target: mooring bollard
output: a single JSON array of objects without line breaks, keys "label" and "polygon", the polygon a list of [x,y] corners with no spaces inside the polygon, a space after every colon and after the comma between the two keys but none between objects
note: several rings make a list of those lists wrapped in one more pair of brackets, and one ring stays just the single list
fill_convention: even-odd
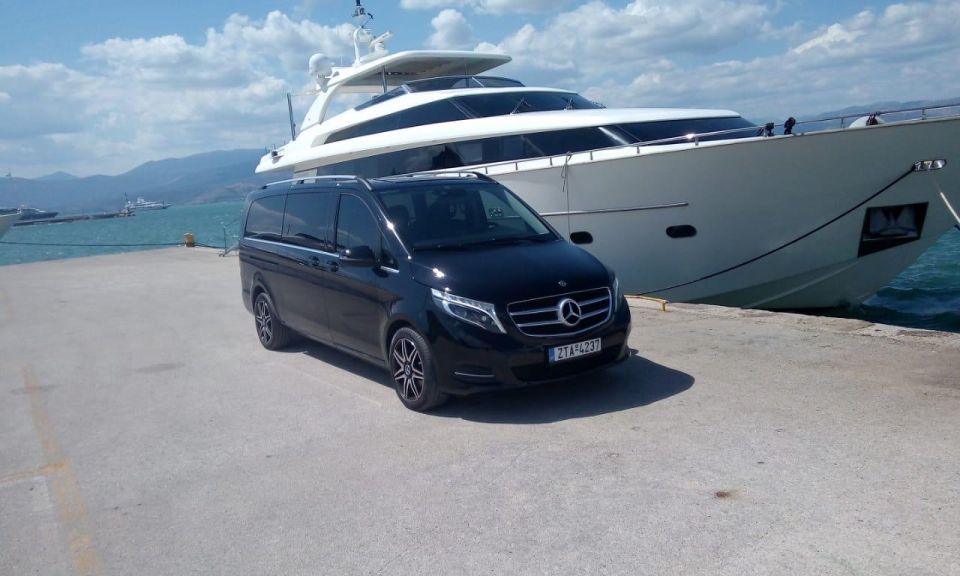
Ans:
[{"label": "mooring bollard", "polygon": [[194,235],[190,232],[184,233],[184,243],[186,247],[195,247],[195,242]]}]

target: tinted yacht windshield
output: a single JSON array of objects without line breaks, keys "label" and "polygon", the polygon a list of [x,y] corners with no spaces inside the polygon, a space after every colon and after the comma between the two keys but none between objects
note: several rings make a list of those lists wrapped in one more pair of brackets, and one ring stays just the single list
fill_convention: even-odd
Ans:
[{"label": "tinted yacht windshield", "polygon": [[490,245],[553,241],[558,238],[543,221],[506,189],[499,185],[478,183],[473,185],[443,185],[403,188],[380,193],[380,200],[394,228],[406,245],[414,250],[435,249],[462,249]]}]

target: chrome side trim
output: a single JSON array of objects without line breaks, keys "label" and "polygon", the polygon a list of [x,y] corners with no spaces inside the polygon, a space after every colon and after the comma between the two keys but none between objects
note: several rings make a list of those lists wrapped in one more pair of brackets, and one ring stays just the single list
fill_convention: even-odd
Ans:
[{"label": "chrome side trim", "polygon": [[287,248],[293,248],[332,257],[339,258],[339,254],[324,251],[295,244],[281,242],[269,240],[247,237],[245,237],[241,240],[246,241],[262,243]]},{"label": "chrome side trim", "polygon": [[[286,248],[290,248],[300,250],[304,250],[308,252],[339,259],[340,258],[339,254],[332,253],[299,245],[247,237],[242,239],[246,241],[257,242],[273,245]],[[392,274],[399,274],[399,269],[386,266],[380,266],[379,269]]]},{"label": "chrome side trim", "polygon": [[626,212],[652,210],[672,208],[685,207],[690,204],[687,202],[680,202],[678,203],[622,208],[612,208],[585,210],[574,210],[568,211],[546,212],[540,213],[542,217],[556,216],[579,215]]}]

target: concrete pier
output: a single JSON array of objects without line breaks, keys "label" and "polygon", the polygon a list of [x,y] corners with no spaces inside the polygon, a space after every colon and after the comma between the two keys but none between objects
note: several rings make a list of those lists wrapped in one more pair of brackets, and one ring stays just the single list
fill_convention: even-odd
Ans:
[{"label": "concrete pier", "polygon": [[279,354],[261,349],[240,298],[237,260],[206,249],[175,249],[0,267],[0,574],[88,575],[277,574],[758,574],[960,575],[960,336],[874,325],[865,322],[700,306],[633,303],[635,357],[611,371],[557,385],[454,401],[433,415],[404,410],[380,370],[320,346],[302,342]]}]

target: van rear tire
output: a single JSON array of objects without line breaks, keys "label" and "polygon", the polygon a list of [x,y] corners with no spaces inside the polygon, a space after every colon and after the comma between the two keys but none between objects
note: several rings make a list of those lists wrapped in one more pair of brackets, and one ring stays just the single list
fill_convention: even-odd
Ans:
[{"label": "van rear tire", "polygon": [[273,303],[269,296],[264,292],[260,292],[254,302],[254,316],[258,339],[263,347],[269,350],[280,350],[289,344],[291,337],[291,331],[281,323]]}]

